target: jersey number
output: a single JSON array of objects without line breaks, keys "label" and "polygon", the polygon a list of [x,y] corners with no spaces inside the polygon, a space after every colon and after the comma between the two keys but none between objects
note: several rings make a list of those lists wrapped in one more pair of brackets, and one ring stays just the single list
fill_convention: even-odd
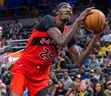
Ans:
[{"label": "jersey number", "polygon": [[48,60],[52,58],[53,56],[53,54],[51,53],[49,48],[43,48],[43,50],[40,54],[40,58],[42,58],[44,60]]}]

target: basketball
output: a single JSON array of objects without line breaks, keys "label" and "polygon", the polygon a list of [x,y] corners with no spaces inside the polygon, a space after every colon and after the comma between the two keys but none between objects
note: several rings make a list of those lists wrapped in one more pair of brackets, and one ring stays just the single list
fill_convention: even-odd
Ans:
[{"label": "basketball", "polygon": [[91,11],[91,15],[90,13],[85,19],[84,22],[85,28],[89,31],[94,33],[95,34],[102,32],[104,30],[105,26],[106,19],[104,13],[97,9],[92,9]]}]

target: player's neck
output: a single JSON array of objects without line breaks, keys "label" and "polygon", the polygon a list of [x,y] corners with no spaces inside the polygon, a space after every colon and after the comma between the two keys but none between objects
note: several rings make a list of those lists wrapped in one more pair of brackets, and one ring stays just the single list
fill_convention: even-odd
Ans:
[{"label": "player's neck", "polygon": [[56,16],[56,25],[60,27],[60,26],[64,26],[65,24],[65,22],[61,20],[59,16]]}]

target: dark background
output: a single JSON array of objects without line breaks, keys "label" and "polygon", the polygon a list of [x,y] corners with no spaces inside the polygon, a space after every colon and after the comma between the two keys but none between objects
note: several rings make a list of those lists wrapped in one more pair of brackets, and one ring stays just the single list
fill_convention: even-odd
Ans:
[{"label": "dark background", "polygon": [[34,17],[38,17],[36,16],[47,14],[52,12],[52,11],[56,6],[58,4],[61,2],[67,2],[69,3],[74,7],[72,8],[81,7],[87,6],[86,7],[90,6],[94,6],[99,9],[103,11],[106,15],[107,13],[108,8],[110,8],[111,6],[111,0],[0,0],[0,18],[5,19],[5,20],[8,19],[13,18],[11,17],[15,18],[19,18]]}]

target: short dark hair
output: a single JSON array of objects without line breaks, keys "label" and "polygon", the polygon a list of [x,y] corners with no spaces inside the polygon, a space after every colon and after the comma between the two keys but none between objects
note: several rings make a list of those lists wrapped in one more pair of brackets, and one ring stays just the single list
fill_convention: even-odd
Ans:
[{"label": "short dark hair", "polygon": [[57,12],[62,6],[66,5],[70,5],[70,4],[66,2],[62,2],[58,4],[56,8]]},{"label": "short dark hair", "polygon": [[56,16],[56,13],[62,6],[67,5],[71,5],[69,3],[65,2],[61,2],[61,4],[60,2],[52,12],[54,16],[55,14]]}]

